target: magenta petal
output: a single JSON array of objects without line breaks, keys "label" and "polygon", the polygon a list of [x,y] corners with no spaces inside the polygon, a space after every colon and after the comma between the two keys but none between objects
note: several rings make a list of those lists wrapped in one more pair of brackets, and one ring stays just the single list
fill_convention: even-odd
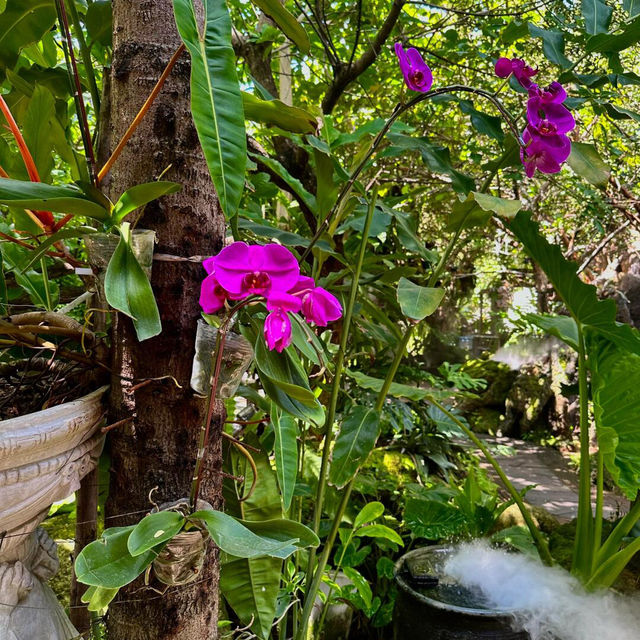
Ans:
[{"label": "magenta petal", "polygon": [[294,286],[288,292],[295,295],[312,290],[315,286],[315,282],[313,278],[306,276],[299,276],[298,280]]},{"label": "magenta petal", "polygon": [[243,277],[249,272],[250,259],[249,261],[250,247],[243,242],[234,242],[234,243],[222,249],[220,253],[213,258],[213,264],[217,278],[221,285],[231,293],[238,294],[242,292]]},{"label": "magenta petal", "polygon": [[201,292],[199,300],[199,303],[205,313],[210,314],[215,313],[224,307],[226,297],[214,274],[205,278],[201,285]]},{"label": "magenta petal", "polygon": [[329,292],[321,287],[317,287],[303,297],[302,310],[308,322],[312,322],[319,326],[326,326],[329,322],[334,321],[340,318],[342,314],[342,308],[338,299]]},{"label": "magenta petal", "polygon": [[540,97],[534,94],[527,102],[527,122],[537,128],[542,119],[540,112],[542,108],[542,101]]},{"label": "magenta petal", "polygon": [[542,96],[543,100],[546,104],[561,104],[566,100],[567,96],[566,90],[564,88],[558,81],[554,81],[542,92]]},{"label": "magenta petal", "polygon": [[410,69],[406,80],[408,85],[412,90],[422,92],[427,92],[431,87],[433,80],[431,69],[427,65],[418,51],[414,48],[409,48],[406,54],[410,65]]},{"label": "magenta petal", "polygon": [[271,285],[272,289],[278,289],[285,292],[289,290],[297,283],[300,273],[299,265],[296,259],[290,251],[283,246],[275,244],[268,244],[263,247],[263,257],[262,270],[268,274],[271,280]]},{"label": "magenta petal", "polygon": [[544,110],[547,120],[555,125],[559,134],[566,133],[575,128],[575,120],[572,114],[564,105],[552,103],[544,106]]},{"label": "magenta petal", "polygon": [[288,293],[282,291],[276,290],[270,293],[266,303],[267,309],[271,311],[278,310],[295,313],[301,310],[302,302],[300,298]]},{"label": "magenta petal", "polygon": [[291,342],[291,322],[287,314],[281,311],[274,311],[266,317],[264,325],[264,334],[267,345],[270,350],[275,350],[281,353]]},{"label": "magenta petal", "polygon": [[496,61],[495,66],[495,73],[498,77],[503,78],[507,78],[512,72],[512,66],[511,59],[502,57]]},{"label": "magenta petal", "polygon": [[214,272],[214,257],[209,257],[204,260],[202,264],[208,275],[212,275]]}]

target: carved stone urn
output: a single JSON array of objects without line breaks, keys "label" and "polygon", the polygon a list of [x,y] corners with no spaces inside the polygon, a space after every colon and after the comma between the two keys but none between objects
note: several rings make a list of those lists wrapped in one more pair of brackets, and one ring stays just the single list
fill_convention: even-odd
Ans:
[{"label": "carved stone urn", "polygon": [[96,466],[104,441],[100,428],[104,411],[102,400],[106,390],[105,386],[77,400],[34,413],[0,422],[0,640],[69,640],[79,636],[46,581],[59,570],[56,545],[39,525],[45,518],[52,503],[68,496],[78,489],[82,478]]}]

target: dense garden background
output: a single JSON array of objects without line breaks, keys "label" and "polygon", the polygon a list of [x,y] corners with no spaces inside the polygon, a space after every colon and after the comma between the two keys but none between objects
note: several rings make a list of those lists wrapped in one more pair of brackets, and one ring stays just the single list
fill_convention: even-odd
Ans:
[{"label": "dense garden background", "polygon": [[[27,469],[11,459],[21,445],[0,429],[0,512],[0,594],[8,598],[17,573],[12,540],[30,537],[39,523],[57,542],[62,569],[49,582],[83,638],[339,638],[345,611],[351,639],[390,638],[397,591],[393,565],[402,554],[420,546],[485,538],[570,570],[587,587],[636,591],[640,471],[640,408],[636,395],[640,372],[640,209],[638,140],[640,117],[640,4],[631,0],[468,2],[278,0],[214,1],[0,0],[0,65],[2,124],[0,135],[0,418],[8,421],[74,401],[99,388],[103,404],[88,426],[92,440],[73,469],[83,486],[51,507],[23,482]],[[581,504],[567,523],[526,505],[528,488],[501,485],[491,457],[515,453],[502,436],[561,451]],[[196,553],[176,569],[175,535],[196,536]],[[32,588],[21,573],[14,601],[0,604],[14,612]],[[22,499],[35,511],[28,528],[17,529]],[[603,513],[603,494],[615,496],[621,508]],[[155,230],[155,244],[142,249],[142,228]],[[62,450],[50,483],[57,483],[66,462]]]}]

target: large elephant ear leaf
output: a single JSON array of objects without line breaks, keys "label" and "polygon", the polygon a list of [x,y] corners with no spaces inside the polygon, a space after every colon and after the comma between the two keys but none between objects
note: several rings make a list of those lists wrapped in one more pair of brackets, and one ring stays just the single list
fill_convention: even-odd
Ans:
[{"label": "large elephant ear leaf", "polygon": [[596,336],[588,340],[589,364],[592,374],[592,390],[598,442],[606,466],[616,483],[630,500],[634,500],[640,485],[640,397],[637,392],[640,385],[640,356],[621,349],[616,344]]},{"label": "large elephant ear leaf", "polygon": [[243,189],[246,163],[246,139],[242,98],[236,71],[236,61],[231,42],[231,22],[225,2],[221,0],[204,0],[204,31],[200,33],[193,0],[173,0],[174,14],[179,33],[191,55],[191,108],[193,118],[206,161],[224,213],[229,219],[236,214]]},{"label": "large elephant ear leaf", "polygon": [[612,300],[599,300],[594,286],[584,283],[577,274],[577,265],[565,259],[560,248],[548,242],[541,233],[538,226],[531,218],[530,214],[520,211],[508,226],[524,246],[527,253],[543,270],[563,301],[574,320],[584,327],[595,331],[621,348],[640,355],[640,333],[628,325],[616,323],[616,303]]}]

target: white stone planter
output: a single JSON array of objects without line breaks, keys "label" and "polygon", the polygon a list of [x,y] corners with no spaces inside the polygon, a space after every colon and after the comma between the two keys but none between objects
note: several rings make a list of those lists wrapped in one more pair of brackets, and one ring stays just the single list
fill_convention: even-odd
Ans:
[{"label": "white stone planter", "polygon": [[44,520],[52,503],[68,496],[78,489],[82,478],[96,466],[104,441],[100,426],[104,410],[102,398],[109,387],[105,386],[78,400],[24,416],[0,422],[0,640],[67,640],[79,636],[45,582],[57,572],[58,564],[56,545],[38,525]]}]

